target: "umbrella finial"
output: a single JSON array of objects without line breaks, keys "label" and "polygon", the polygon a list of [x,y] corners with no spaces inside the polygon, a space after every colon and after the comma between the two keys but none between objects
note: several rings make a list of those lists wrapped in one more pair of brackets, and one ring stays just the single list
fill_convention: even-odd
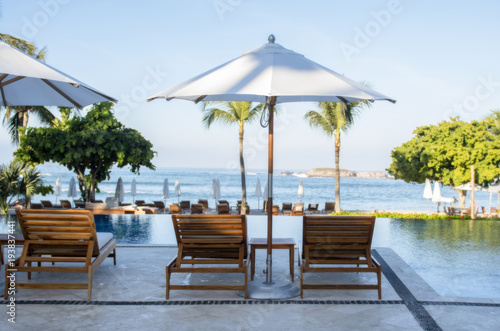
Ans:
[{"label": "umbrella finial", "polygon": [[268,38],[269,43],[274,43],[275,41],[275,37],[272,33]]}]

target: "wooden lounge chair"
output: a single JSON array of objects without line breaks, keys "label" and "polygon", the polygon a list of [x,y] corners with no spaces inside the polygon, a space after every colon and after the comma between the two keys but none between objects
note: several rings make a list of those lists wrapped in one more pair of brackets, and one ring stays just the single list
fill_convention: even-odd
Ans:
[{"label": "wooden lounge chair", "polygon": [[335,202],[325,202],[325,207],[323,211],[328,214],[329,213],[331,213],[335,211]]},{"label": "wooden lounge chair", "polygon": [[[238,204],[237,207],[237,214],[241,214],[241,209],[242,205],[240,204]],[[248,204],[246,204],[246,213],[247,215],[250,214],[250,208]]]},{"label": "wooden lounge chair", "polygon": [[48,200],[41,200],[42,207],[45,209],[60,209],[63,207],[60,205],[54,205]]},{"label": "wooden lounge chair", "polygon": [[166,211],[166,207],[163,201],[153,201],[154,206],[160,211],[163,213],[167,212]]},{"label": "wooden lounge chair", "polygon": [[181,210],[179,205],[175,203],[171,204],[169,204],[170,212],[172,214],[181,214],[182,212],[182,210]]},{"label": "wooden lounge chair", "polygon": [[272,215],[276,215],[275,216],[279,215],[279,205],[273,205],[272,210]]},{"label": "wooden lounge chair", "polygon": [[498,212],[496,207],[490,207],[490,216],[493,217],[498,217]]},{"label": "wooden lounge chair", "polygon": [[84,209],[85,207],[85,202],[83,201],[74,201],[75,208],[80,208]]},{"label": "wooden lounge chair", "polygon": [[203,209],[201,204],[192,204],[191,207],[191,214],[203,214]]},{"label": "wooden lounge chair", "polygon": [[[375,216],[303,216],[303,242],[301,268],[301,298],[303,298],[303,289],[378,289],[378,298],[381,299],[381,266],[371,257],[371,245],[375,221]],[[357,284],[304,284],[304,273],[310,272],[335,273],[353,273],[366,272],[377,273],[377,285]]]},{"label": "wooden lounge chair", "polygon": [[292,210],[292,216],[303,216],[304,214],[304,203],[294,203]]},{"label": "wooden lounge chair", "polygon": [[70,201],[68,200],[60,200],[61,205],[63,209],[72,209],[72,206]]},{"label": "wooden lounge chair", "polygon": [[[91,300],[92,282],[93,274],[102,262],[108,257],[112,257],[116,266],[116,241],[111,233],[97,233],[92,212],[87,210],[45,210],[17,209],[16,213],[24,238],[23,251],[15,266],[6,268],[6,284],[8,284],[8,276],[13,269],[17,273],[28,272],[28,279],[31,279],[31,272],[88,273],[87,283],[38,283],[30,281],[24,283],[16,276],[16,289],[26,288],[31,289],[87,289],[88,293],[87,299]],[[5,286],[5,299],[9,299],[8,286]],[[41,265],[45,262],[52,262],[52,265]]]},{"label": "wooden lounge chair", "polygon": [[282,203],[282,209],[283,215],[291,215],[292,213],[292,203]]},{"label": "wooden lounge chair", "polygon": [[230,214],[229,205],[224,203],[217,205],[217,214],[222,215],[226,214]]},{"label": "wooden lounge chair", "polygon": [[183,212],[186,212],[191,210],[191,204],[189,200],[182,200],[184,201],[180,201],[180,207]]},{"label": "wooden lounge chair", "polygon": [[308,204],[308,208],[305,211],[305,212],[310,213],[316,213],[318,212],[319,204]]},{"label": "wooden lounge chair", "polygon": [[[166,298],[169,299],[169,290],[243,290],[247,299],[247,279],[249,259],[247,246],[247,234],[246,217],[242,215],[173,215],[172,219],[178,245],[178,254],[166,268]],[[171,285],[171,277],[172,273],[241,273],[244,277],[244,285]],[[193,265],[207,265],[203,267],[197,267]],[[225,265],[222,267],[213,267],[221,264]]]},{"label": "wooden lounge chair", "polygon": [[204,211],[209,209],[208,204],[208,200],[206,199],[199,199],[198,202],[198,204],[201,204]]}]

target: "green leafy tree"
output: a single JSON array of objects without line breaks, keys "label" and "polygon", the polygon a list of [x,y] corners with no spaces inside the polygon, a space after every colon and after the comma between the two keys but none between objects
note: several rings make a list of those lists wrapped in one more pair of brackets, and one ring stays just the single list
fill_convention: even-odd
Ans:
[{"label": "green leafy tree", "polygon": [[[260,104],[253,106],[251,102],[239,101],[217,101],[205,103],[203,111],[204,113],[202,121],[208,128],[216,122],[228,125],[237,124],[239,129],[239,156],[241,177],[242,193],[242,206],[246,206],[246,187],[245,166],[243,153],[244,131],[244,127],[245,123],[250,123],[254,121],[259,117],[264,105]],[[246,212],[246,208],[241,208],[242,215]]]},{"label": "green leafy tree", "polygon": [[369,101],[357,101],[346,104],[342,103],[324,102],[319,103],[319,111],[312,110],[307,112],[304,117],[308,123],[312,128],[316,128],[320,130],[328,136],[334,138],[335,154],[335,209],[338,213],[341,209],[340,204],[340,169],[339,162],[341,142],[341,132],[346,132],[353,125],[355,117],[358,115],[363,108],[372,106]]},{"label": "green leafy tree", "polygon": [[88,113],[83,117],[75,117],[65,120],[63,124],[54,127],[40,128],[29,128],[21,131],[21,139],[20,148],[15,152],[15,156],[20,160],[36,164],[42,164],[49,161],[66,166],[69,170],[75,172],[78,178],[80,190],[84,201],[93,201],[100,182],[109,178],[112,166],[116,164],[120,168],[130,165],[132,173],[138,173],[141,166],[151,169],[156,169],[151,162],[156,152],[152,150],[153,145],[136,130],[124,127],[114,116],[111,102],[103,102],[98,104],[94,104]]},{"label": "green leafy tree", "polygon": [[[444,121],[436,125],[418,127],[414,132],[414,137],[409,141],[396,148],[391,152],[392,162],[387,171],[396,178],[415,183],[424,183],[426,178],[440,182],[453,188],[464,183],[471,181],[471,166],[475,165],[475,182],[481,185],[487,185],[495,180],[500,174],[500,137],[494,133],[496,123],[492,117],[481,121],[464,122],[455,117],[448,121]],[[459,203],[461,207],[465,206],[466,191],[458,190],[459,198]]]},{"label": "green leafy tree", "polygon": [[[38,118],[38,119],[42,125],[51,125],[55,117],[48,109],[42,106],[17,106],[13,107],[9,107],[5,108],[5,112],[2,123],[7,129],[11,138],[12,143],[19,145],[19,128],[28,126],[30,114]],[[0,38],[8,44],[33,57],[43,62],[45,61],[46,49],[44,48],[40,50],[33,44],[27,41],[5,34],[0,34]]]}]

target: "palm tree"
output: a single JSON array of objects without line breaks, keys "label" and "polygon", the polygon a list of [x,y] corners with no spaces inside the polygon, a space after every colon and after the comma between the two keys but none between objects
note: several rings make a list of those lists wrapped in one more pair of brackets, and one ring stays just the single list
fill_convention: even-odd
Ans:
[{"label": "palm tree", "polygon": [[[34,114],[39,119],[41,124],[48,125],[52,125],[52,123],[55,118],[53,114],[46,108],[41,106],[18,106],[14,107],[8,107],[6,108],[3,120],[3,124],[7,129],[11,137],[11,142],[17,145],[19,144],[19,128],[23,127],[27,127],[30,114]],[[0,38],[8,44],[37,59],[43,62],[45,61],[46,49],[38,50],[35,45],[27,41],[5,34],[0,34]]]},{"label": "palm tree", "polygon": [[304,116],[306,120],[312,128],[317,128],[324,132],[329,137],[333,136],[335,145],[335,211],[337,212],[341,210],[340,205],[340,177],[339,158],[341,142],[341,131],[345,132],[353,125],[355,116],[358,114],[363,107],[370,107],[371,105],[369,101],[358,101],[345,104],[341,102],[337,103],[329,102],[320,102],[319,105],[320,111],[308,111]]},{"label": "palm tree", "polygon": [[243,153],[244,129],[244,124],[252,122],[259,117],[264,105],[263,104],[259,104],[253,107],[251,102],[241,101],[215,101],[213,102],[206,102],[203,109],[204,114],[202,120],[202,122],[209,128],[213,123],[218,122],[222,124],[230,124],[237,123],[239,128],[239,154],[242,191],[242,204],[241,213],[246,214],[246,188],[245,167]]},{"label": "palm tree", "polygon": [[0,165],[0,214],[5,214],[8,212],[8,208],[13,197],[18,194],[18,181],[22,168],[18,163],[13,162],[8,165]]},{"label": "palm tree", "polygon": [[19,185],[18,189],[20,194],[24,195],[25,199],[26,207],[29,208],[31,207],[31,197],[36,194],[42,193],[41,190],[43,186],[43,181],[41,178],[41,173],[34,167],[29,166],[25,165],[23,169],[21,170],[20,175]]}]

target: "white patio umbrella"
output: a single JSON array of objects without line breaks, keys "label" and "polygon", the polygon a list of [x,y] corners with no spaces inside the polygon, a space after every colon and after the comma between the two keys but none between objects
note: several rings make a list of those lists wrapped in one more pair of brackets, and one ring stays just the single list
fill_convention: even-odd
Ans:
[{"label": "white patio umbrella", "polygon": [[55,184],[54,193],[55,197],[56,195],[56,203],[57,205],[57,200],[58,196],[62,195],[61,194],[61,179],[59,178],[58,177]]},{"label": "white patio umbrella", "polygon": [[179,202],[179,198],[181,194],[181,191],[179,179],[176,179],[174,186],[175,194],[178,198],[178,202]]},{"label": "white patio umbrella", "polygon": [[257,208],[259,208],[260,202],[260,198],[262,195],[262,191],[261,186],[260,179],[257,179],[256,188],[254,196],[257,197],[258,197],[258,203]]},{"label": "white patio umbrella", "polygon": [[[382,100],[395,101],[386,96],[368,88],[308,59],[301,55],[274,43],[275,37],[271,34],[268,39],[269,43],[253,51],[248,52],[235,59],[164,91],[154,95],[146,100],[150,101],[157,98],[190,100],[196,103],[202,101],[245,101],[266,103],[269,117],[261,120],[268,120],[268,137],[269,141],[268,156],[268,178],[269,184],[268,199],[268,206],[272,206],[273,166],[274,108],[277,103],[292,102],[317,101],[348,103],[352,101],[367,100],[371,101]],[[266,278],[264,286],[253,282],[248,291],[250,298],[288,298],[298,295],[298,288],[282,282],[272,282],[272,208],[268,208]]]},{"label": "white patio umbrella", "polygon": [[74,199],[76,196],[77,198],[77,193],[76,182],[74,178],[71,178],[70,182],[69,183],[69,187],[67,196]]},{"label": "white patio umbrella", "polygon": [[302,201],[303,196],[304,198],[304,191],[303,182],[302,179],[299,183],[298,192],[298,196],[300,200],[301,203]]},{"label": "white patio umbrella", "polygon": [[169,185],[167,177],[165,180],[164,178],[162,193],[162,197],[164,201],[165,205],[166,205],[166,198],[167,200],[170,196],[169,191]]},{"label": "white patio umbrella", "polygon": [[133,198],[133,204],[135,204],[135,197],[137,192],[136,187],[136,182],[135,178],[134,178],[131,183],[131,194]]},{"label": "white patio umbrella", "polygon": [[117,184],[115,192],[115,198],[117,203],[125,201],[124,200],[124,188],[122,179],[120,177],[117,182]]},{"label": "white patio umbrella", "polygon": [[491,210],[492,198],[492,194],[496,193],[497,195],[497,208],[500,208],[500,183],[498,183],[494,185],[490,185],[488,189],[487,190],[490,194],[490,208]]},{"label": "white patio umbrella", "polygon": [[425,181],[425,185],[424,189],[423,198],[428,200],[429,208],[429,213],[430,211],[430,203],[433,196],[432,188],[431,183],[429,179],[426,179]]},{"label": "white patio umbrella", "polygon": [[264,186],[263,197],[264,201],[267,201],[269,196],[269,188],[268,181],[267,179]]},{"label": "white patio umbrella", "polygon": [[94,103],[106,101],[118,102],[115,99],[73,78],[50,66],[37,60],[15,48],[9,45],[0,39],[0,106],[4,107],[15,106],[60,106],[81,108]]},{"label": "white patio umbrella", "polygon": [[218,178],[214,178],[212,182],[212,184],[211,195],[214,200],[215,206],[217,206],[217,200],[221,199],[220,198],[220,181]]},{"label": "white patio umbrella", "polygon": [[437,210],[439,213],[439,206],[442,198],[441,194],[441,190],[438,181],[435,181],[434,189],[432,197],[432,202],[436,203],[437,205]]}]

